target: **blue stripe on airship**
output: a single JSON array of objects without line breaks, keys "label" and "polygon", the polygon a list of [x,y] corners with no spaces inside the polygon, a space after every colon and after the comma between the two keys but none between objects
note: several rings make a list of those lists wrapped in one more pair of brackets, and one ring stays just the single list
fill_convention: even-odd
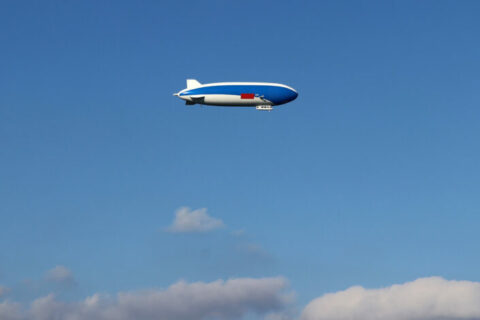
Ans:
[{"label": "blue stripe on airship", "polygon": [[295,99],[298,95],[298,93],[290,89],[281,86],[261,85],[220,85],[216,86],[209,86],[196,88],[187,90],[180,93],[180,96],[191,95],[225,94],[230,95],[239,95],[247,93],[253,93],[257,96],[263,96],[263,98],[270,101],[276,105],[284,104]]}]

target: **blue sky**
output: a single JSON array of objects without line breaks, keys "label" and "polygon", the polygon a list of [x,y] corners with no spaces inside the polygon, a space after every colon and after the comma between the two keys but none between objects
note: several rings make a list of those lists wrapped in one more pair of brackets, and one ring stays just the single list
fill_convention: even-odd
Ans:
[{"label": "blue sky", "polygon": [[[285,277],[300,309],[316,297],[358,284],[371,289],[433,276],[456,280],[480,281],[479,185],[480,49],[478,40],[480,3],[475,1],[140,1],[21,1],[7,1],[0,3],[0,146],[0,285],[9,288],[8,300],[27,301],[55,290],[60,299],[75,300],[99,292],[112,293],[156,287],[166,287],[182,279],[189,282],[248,277]],[[284,83],[298,90],[298,99],[269,113],[246,108],[188,107],[171,94],[185,87],[185,78],[194,78],[202,82],[235,81],[263,81]],[[221,220],[224,227],[206,232],[168,232],[178,208],[205,209],[208,216]],[[67,267],[76,285],[59,289],[44,276],[57,265]]]}]

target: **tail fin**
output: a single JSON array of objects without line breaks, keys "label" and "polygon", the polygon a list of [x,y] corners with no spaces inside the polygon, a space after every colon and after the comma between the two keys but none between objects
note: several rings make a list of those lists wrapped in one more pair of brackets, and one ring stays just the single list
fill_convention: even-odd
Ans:
[{"label": "tail fin", "polygon": [[186,80],[187,84],[187,88],[189,89],[193,89],[201,86],[201,82],[200,84],[197,80],[193,79],[188,79]]}]

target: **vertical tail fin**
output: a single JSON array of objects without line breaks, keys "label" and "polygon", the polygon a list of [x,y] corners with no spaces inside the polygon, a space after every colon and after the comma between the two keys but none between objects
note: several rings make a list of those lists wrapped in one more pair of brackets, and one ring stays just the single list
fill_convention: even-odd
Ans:
[{"label": "vertical tail fin", "polygon": [[200,84],[197,80],[193,79],[188,79],[186,80],[187,84],[187,88],[189,89],[193,89],[201,86],[201,82]]}]

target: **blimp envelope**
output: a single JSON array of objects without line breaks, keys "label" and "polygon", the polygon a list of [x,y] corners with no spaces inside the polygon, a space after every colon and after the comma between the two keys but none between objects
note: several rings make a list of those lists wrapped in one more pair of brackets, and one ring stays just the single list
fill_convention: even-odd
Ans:
[{"label": "blimp envelope", "polygon": [[286,85],[276,83],[254,82],[225,82],[202,84],[194,79],[187,79],[187,88],[182,90],[174,95],[185,101],[187,105],[199,104],[204,105],[232,107],[256,107],[257,110],[272,110],[274,106],[285,104],[296,99],[299,93],[296,90]]}]

